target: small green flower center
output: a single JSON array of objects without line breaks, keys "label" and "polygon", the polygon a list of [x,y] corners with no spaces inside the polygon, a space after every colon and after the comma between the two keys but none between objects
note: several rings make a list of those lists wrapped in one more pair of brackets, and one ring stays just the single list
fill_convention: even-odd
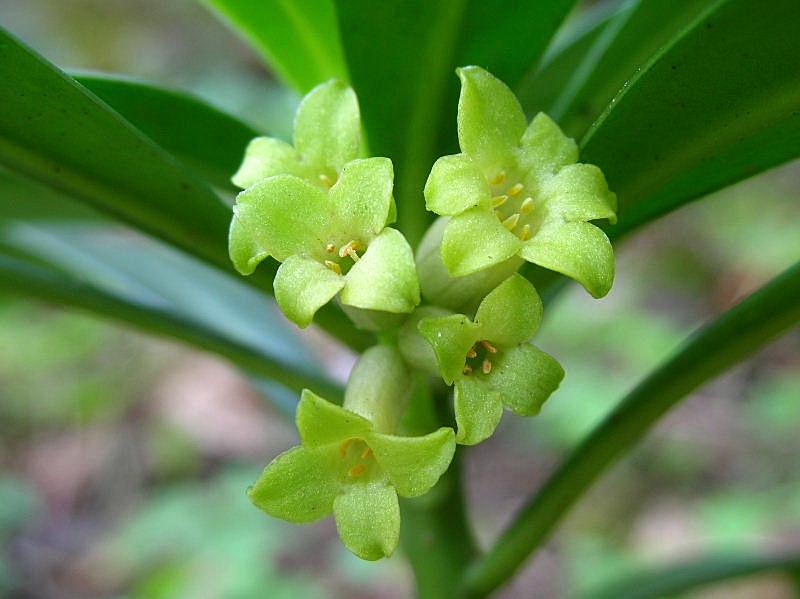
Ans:
[{"label": "small green flower center", "polygon": [[346,274],[349,270],[360,258],[358,252],[366,249],[366,245],[356,240],[350,240],[345,244],[337,248],[336,244],[332,242],[328,242],[325,247],[325,253],[330,257],[324,260],[324,265],[331,270],[340,275]]},{"label": "small green flower center", "polygon": [[501,170],[489,181],[492,189],[491,209],[505,228],[516,235],[523,241],[530,239],[535,231],[536,225],[534,214],[535,203],[534,199],[517,176],[509,176],[505,170]]},{"label": "small green flower center", "polygon": [[339,447],[339,453],[346,479],[352,482],[365,478],[373,478],[377,473],[379,468],[372,450],[363,439],[357,438],[350,438],[343,441]]},{"label": "small green flower center", "polygon": [[465,365],[462,371],[465,376],[484,374],[482,375],[487,375],[491,373],[493,366],[493,361],[496,359],[499,349],[487,340],[481,340],[473,345],[466,354]]}]

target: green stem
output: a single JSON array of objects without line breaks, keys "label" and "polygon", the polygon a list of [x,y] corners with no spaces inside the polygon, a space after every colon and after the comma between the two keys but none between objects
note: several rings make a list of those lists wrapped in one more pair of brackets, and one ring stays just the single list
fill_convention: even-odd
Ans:
[{"label": "green stem", "polygon": [[656,370],[623,399],[615,410],[590,434],[530,500],[488,553],[471,567],[464,580],[465,594],[470,597],[483,597],[506,582],[520,566],[544,541],[560,520],[600,475],[639,441],[666,412],[689,393],[749,355],[800,320],[800,261],[752,295],[694,334],[673,357]]}]

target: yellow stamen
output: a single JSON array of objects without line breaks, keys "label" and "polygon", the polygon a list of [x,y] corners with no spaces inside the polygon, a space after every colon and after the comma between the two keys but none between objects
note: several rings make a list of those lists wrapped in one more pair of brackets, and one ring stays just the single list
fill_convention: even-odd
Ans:
[{"label": "yellow stamen", "polygon": [[477,355],[477,353],[474,347],[470,348],[470,349],[467,354],[467,358],[475,358]]},{"label": "yellow stamen", "polygon": [[529,224],[525,224],[522,228],[522,229],[519,235],[519,239],[522,241],[525,241],[531,238],[531,228]]},{"label": "yellow stamen", "polygon": [[533,211],[534,207],[534,201],[532,197],[527,197],[522,203],[520,207],[520,212],[523,214],[528,214]]},{"label": "yellow stamen", "polygon": [[366,470],[366,465],[362,464],[358,464],[353,467],[347,472],[350,477],[358,477],[364,474]]},{"label": "yellow stamen", "polygon": [[482,364],[482,371],[484,374],[488,374],[491,372],[492,368],[492,362],[487,359],[485,359]]},{"label": "yellow stamen", "polygon": [[336,273],[336,274],[341,275],[342,271],[340,265],[337,263],[329,260],[325,260],[324,263],[325,266]]},{"label": "yellow stamen", "polygon": [[519,221],[520,217],[520,213],[515,213],[502,221],[502,225],[510,231],[512,231],[517,225]]},{"label": "yellow stamen", "polygon": [[336,250],[336,248],[334,244],[332,243],[328,243],[325,248],[325,251],[328,253],[334,253]]},{"label": "yellow stamen", "polygon": [[496,354],[498,350],[490,342],[486,340],[482,340],[480,343],[488,352],[492,354]]},{"label": "yellow stamen", "polygon": [[343,257],[348,256],[355,262],[359,260],[359,256],[355,251],[360,248],[360,244],[354,240],[350,240],[346,245],[342,246],[339,250],[339,256],[343,258]]},{"label": "yellow stamen", "polygon": [[355,439],[351,438],[341,443],[339,449],[340,457],[345,458],[350,447],[355,441]]},{"label": "yellow stamen", "polygon": [[506,177],[506,172],[502,170],[498,172],[498,174],[489,182],[493,185],[499,185],[503,183],[505,181]]},{"label": "yellow stamen", "polygon": [[473,370],[471,366],[467,365],[466,364],[462,370],[463,375],[464,374],[467,375],[471,374]]},{"label": "yellow stamen", "polygon": [[497,208],[505,204],[508,199],[508,195],[500,195],[493,198],[492,198],[491,202],[492,208]]},{"label": "yellow stamen", "polygon": [[366,447],[361,454],[361,459],[368,459],[372,457],[373,456],[373,452],[371,448],[367,447]]},{"label": "yellow stamen", "polygon": [[511,187],[507,190],[507,194],[512,197],[514,197],[518,195],[524,188],[523,184],[519,183],[516,183]]},{"label": "yellow stamen", "polygon": [[333,185],[333,181],[328,176],[324,174],[320,174],[319,177],[320,182],[324,185],[329,188]]}]

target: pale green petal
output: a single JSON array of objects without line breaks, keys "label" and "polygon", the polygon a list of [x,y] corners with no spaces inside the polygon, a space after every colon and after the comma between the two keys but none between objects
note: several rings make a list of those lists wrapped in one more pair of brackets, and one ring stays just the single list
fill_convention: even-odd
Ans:
[{"label": "pale green petal", "polygon": [[257,137],[248,144],[242,164],[231,180],[236,186],[244,189],[268,177],[283,174],[289,174],[304,178],[309,175],[308,166],[301,163],[299,156],[292,146],[280,140],[267,137]]},{"label": "pale green petal", "polygon": [[312,321],[317,310],[331,300],[345,286],[345,280],[343,276],[337,274],[315,259],[294,255],[288,257],[279,268],[275,276],[273,284],[275,298],[280,308],[287,318],[302,328],[308,326]]},{"label": "pale green petal", "polygon": [[331,177],[333,181],[345,164],[357,157],[360,143],[360,119],[357,99],[353,90],[343,83],[335,80],[331,80],[316,87],[304,97],[297,111],[294,128],[294,145],[304,162],[318,169],[319,173]]},{"label": "pale green petal", "polygon": [[561,273],[574,279],[581,283],[591,295],[597,298],[605,296],[612,287],[614,276],[614,258],[612,246],[603,231],[591,224],[581,222],[544,227],[525,243],[520,253],[521,257],[528,261]]},{"label": "pale green petal", "polygon": [[400,515],[397,494],[392,486],[382,482],[358,483],[348,485],[344,493],[336,497],[333,508],[337,529],[341,540],[350,551],[360,558],[372,561],[391,556],[399,543]]},{"label": "pale green petal", "polygon": [[419,437],[404,437],[374,433],[367,436],[365,441],[373,451],[378,464],[386,473],[400,497],[415,497],[423,494],[432,488],[449,466],[455,451],[455,435],[451,428],[441,428],[435,432]]},{"label": "pale green petal", "polygon": [[330,402],[329,402],[306,389],[302,392],[300,401],[297,408],[295,422],[303,445],[309,447],[319,447],[339,442],[351,438],[359,438],[373,429],[370,422],[364,418]]},{"label": "pale green petal", "polygon": [[398,349],[394,344],[382,343],[367,349],[358,359],[349,376],[343,405],[348,410],[361,416],[371,423],[373,431],[384,433],[394,432],[401,417],[412,389],[409,382],[412,376]]},{"label": "pale green petal", "polygon": [[336,475],[338,455],[335,448],[327,447],[309,448],[297,446],[279,455],[267,466],[255,484],[248,489],[248,496],[255,505],[269,515],[291,522],[299,523],[315,521],[329,515],[334,508],[334,499],[340,491],[341,485]]},{"label": "pale green petal", "polygon": [[436,355],[441,373],[444,380],[448,385],[461,376],[466,360],[466,354],[479,339],[480,328],[463,315],[458,314],[448,316],[422,319],[418,326],[420,333],[432,346]]},{"label": "pale green petal", "polygon": [[419,285],[412,251],[404,236],[397,229],[386,228],[380,235],[373,239],[364,255],[356,262],[345,276],[346,282],[340,296],[340,301],[345,304],[361,308],[397,313],[411,312],[420,301]]},{"label": "pale green petal", "polygon": [[451,276],[458,277],[470,274],[503,262],[516,254],[522,245],[520,239],[505,228],[491,210],[481,207],[476,207],[451,218],[444,233],[441,250],[443,261]]},{"label": "pale green petal", "polygon": [[603,172],[596,166],[588,164],[571,164],[561,169],[556,176],[549,178],[542,187],[541,194],[544,199],[545,209],[549,219],[559,219],[563,221],[586,221],[598,219],[608,219],[612,224],[616,222],[616,195],[609,191]]},{"label": "pale green petal", "polygon": [[229,254],[230,258],[238,272],[244,275],[252,274],[260,262],[268,257],[269,253],[255,243],[252,237],[239,220],[235,214],[231,221],[228,240]]},{"label": "pale green petal", "polygon": [[280,175],[263,180],[238,195],[234,211],[237,219],[251,235],[254,244],[266,250],[279,261],[284,261],[289,255],[305,253],[324,257],[328,224],[327,219],[327,196],[322,190],[294,176]]},{"label": "pale green petal", "polygon": [[491,176],[510,165],[513,155],[513,149],[517,147],[526,128],[526,119],[518,100],[510,89],[501,81],[480,67],[470,66],[456,69],[461,81],[461,92],[458,105],[458,134],[461,150],[475,160],[484,172]]},{"label": "pale green petal", "polygon": [[340,236],[366,243],[370,241],[383,230],[388,219],[392,201],[393,173],[392,161],[387,158],[369,158],[352,161],[345,165],[338,181],[331,189],[329,197],[333,224]]},{"label": "pale green petal", "polygon": [[454,409],[456,421],[458,428],[456,438],[457,443],[464,445],[475,445],[490,437],[498,426],[503,414],[503,406],[499,395],[491,390],[483,381],[471,376],[458,381],[455,386],[454,397]]},{"label": "pale green petal", "polygon": [[532,170],[538,173],[554,173],[563,166],[575,163],[578,159],[578,147],[574,140],[565,136],[557,124],[544,113],[538,113],[524,132],[521,142],[521,148],[518,153],[520,165],[525,171]]},{"label": "pale green petal", "polygon": [[505,406],[522,416],[531,416],[539,413],[542,405],[558,387],[564,376],[564,370],[554,358],[530,344],[526,343],[502,352],[495,361],[493,369],[488,379],[492,388],[498,392]]},{"label": "pale green petal", "polygon": [[541,300],[533,285],[524,277],[518,274],[513,274],[485,297],[477,311],[475,321],[481,328],[482,337],[501,347],[515,345],[532,338],[541,323],[543,308]]},{"label": "pale green petal", "polygon": [[431,211],[440,215],[453,215],[458,214],[476,205],[482,200],[491,198],[491,192],[489,184],[485,176],[469,156],[465,154],[458,154],[439,158],[435,163],[427,180],[424,190],[427,210]]}]

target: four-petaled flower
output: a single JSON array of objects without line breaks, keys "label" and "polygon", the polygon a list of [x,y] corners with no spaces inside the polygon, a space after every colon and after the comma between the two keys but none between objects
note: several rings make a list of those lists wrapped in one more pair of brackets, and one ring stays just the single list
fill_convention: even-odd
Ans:
[{"label": "four-petaled flower", "polygon": [[540,112],[529,125],[518,101],[506,85],[481,68],[472,66],[457,70],[462,84],[458,108],[458,137],[462,153],[440,158],[434,166],[425,187],[427,209],[451,219],[444,233],[441,250],[444,263],[452,276],[465,276],[518,256],[527,261],[564,274],[578,281],[595,297],[602,297],[610,290],[614,275],[614,259],[610,243],[603,231],[588,222],[597,218],[616,222],[616,196],[608,188],[601,170],[593,165],[577,163],[578,149],[574,141],[566,137],[548,116]]},{"label": "four-petaled flower", "polygon": [[391,555],[398,543],[400,522],[398,496],[415,497],[426,493],[448,468],[455,449],[453,429],[443,428],[422,437],[403,437],[385,433],[379,423],[328,402],[305,389],[298,406],[295,419],[302,444],[279,455],[268,465],[259,479],[247,493],[256,506],[273,516],[296,523],[316,521],[333,513],[340,537],[349,550],[363,559],[375,560]]},{"label": "four-petaled flower", "polygon": [[537,414],[545,400],[556,390],[564,376],[564,371],[556,360],[528,342],[538,329],[542,314],[542,303],[534,287],[522,275],[514,274],[487,295],[478,308],[474,321],[461,314],[422,319],[418,326],[420,333],[433,347],[442,377],[447,384],[454,385],[454,409],[458,429],[456,439],[459,444],[475,445],[492,435],[500,420],[505,406],[519,415],[528,416]]},{"label": "four-petaled flower", "polygon": [[308,326],[318,309],[338,294],[340,303],[357,308],[394,313],[409,313],[419,302],[419,287],[411,249],[401,232],[386,226],[394,219],[393,172],[391,161],[386,158],[357,159],[360,131],[357,101],[351,89],[334,80],[313,89],[300,105],[295,122],[294,147],[272,138],[257,138],[249,145],[243,165],[232,180],[245,189],[237,198],[230,230],[229,248],[232,261],[241,274],[251,274],[262,260],[271,255],[282,264],[275,275],[274,288],[276,300],[287,317],[301,327]]}]

